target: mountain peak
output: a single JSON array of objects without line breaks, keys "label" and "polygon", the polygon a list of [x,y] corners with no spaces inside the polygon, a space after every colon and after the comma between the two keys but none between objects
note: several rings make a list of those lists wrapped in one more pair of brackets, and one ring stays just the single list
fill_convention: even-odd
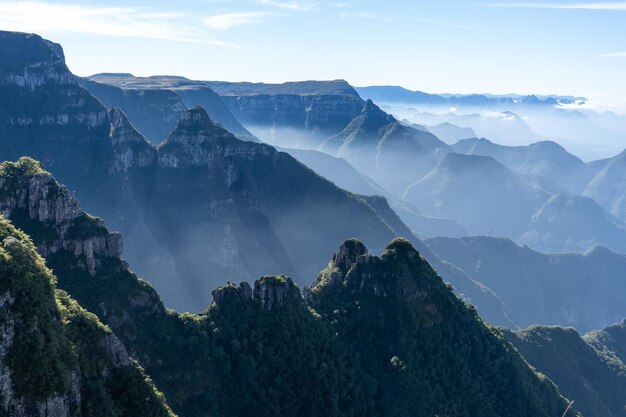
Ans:
[{"label": "mountain peak", "polygon": [[199,106],[196,106],[184,111],[176,127],[170,135],[168,139],[159,146],[159,157],[160,163],[164,166],[175,167],[182,163],[185,165],[204,165],[210,158],[211,153],[216,150],[215,146],[224,141],[231,141],[238,142],[235,136],[219,125],[213,122],[204,108]]},{"label": "mountain peak", "polygon": [[357,262],[357,258],[367,254],[367,249],[363,243],[358,240],[353,238],[347,240],[342,243],[338,251],[333,255],[332,264],[340,269],[343,274],[350,270],[351,266]]}]

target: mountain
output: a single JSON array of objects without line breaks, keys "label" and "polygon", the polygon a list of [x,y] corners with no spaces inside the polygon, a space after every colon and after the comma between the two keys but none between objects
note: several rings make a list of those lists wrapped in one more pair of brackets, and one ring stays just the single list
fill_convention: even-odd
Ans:
[{"label": "mountain", "polygon": [[162,417],[174,417],[164,398],[116,336],[92,314],[88,312],[64,292],[55,288],[55,278],[35,249],[30,239],[4,218],[0,218],[0,295],[0,319],[2,323],[0,336],[0,413],[4,416],[105,416],[136,415]]},{"label": "mountain", "polygon": [[313,305],[352,354],[349,356],[366,389],[374,398],[377,411],[382,415],[410,416],[416,415],[557,415],[565,409],[565,402],[553,401],[555,391],[548,383],[537,378],[509,345],[505,344],[481,322],[475,311],[457,299],[408,241],[395,238],[380,256],[369,255],[363,244],[355,240],[345,242],[313,284],[309,296]]},{"label": "mountain", "polygon": [[[435,410],[445,415],[452,408],[459,415],[476,415],[471,411],[482,410],[489,415],[551,415],[561,413],[567,405],[550,383],[530,370],[516,353],[481,322],[472,308],[463,304],[405,239],[392,241],[381,258],[369,255],[360,241],[345,241],[310,290],[304,289],[303,296],[291,279],[283,276],[264,276],[253,283],[227,284],[212,292],[213,301],[202,314],[180,314],[165,308],[153,288],[129,271],[128,264],[120,258],[121,242],[119,235],[108,231],[101,220],[83,213],[75,199],[33,160],[23,158],[17,163],[2,163],[0,188],[6,201],[1,210],[31,234],[38,248],[58,277],[58,285],[106,322],[167,397],[174,411],[183,416],[268,416],[387,415],[394,410],[404,416],[412,410]],[[352,341],[345,326],[362,329]],[[359,338],[382,341],[369,348]],[[360,360],[371,354],[371,366]]]},{"label": "mountain", "polygon": [[366,99],[370,99],[382,103],[401,103],[409,105],[423,105],[433,108],[447,108],[454,107],[466,109],[480,108],[495,111],[503,108],[531,106],[541,106],[554,107],[559,104],[571,104],[576,102],[583,103],[587,99],[580,97],[558,96],[543,96],[529,95],[525,96],[513,94],[500,96],[485,94],[431,94],[420,91],[413,91],[397,86],[368,86],[356,88],[357,92]]},{"label": "mountain", "polygon": [[392,116],[384,112],[369,99],[363,107],[360,114],[351,121],[341,133],[325,140],[319,149],[325,152],[345,159],[362,172],[366,172],[391,193],[395,195],[401,195],[405,188],[431,170],[438,159],[450,150],[448,146],[430,133],[415,129],[402,124]]},{"label": "mountain", "polygon": [[563,394],[575,401],[576,407],[587,417],[614,417],[626,415],[624,400],[626,396],[626,364],[615,353],[617,349],[626,350],[626,322],[621,322],[601,331],[594,331],[582,337],[572,328],[533,326],[526,330],[515,332],[502,329],[505,336],[534,368],[546,375],[557,385]]},{"label": "mountain", "polygon": [[344,159],[336,157],[317,151],[311,150],[285,149],[279,148],[280,150],[288,153],[296,159],[313,170],[320,175],[330,180],[341,188],[354,193],[369,196],[382,196],[386,198],[390,206],[410,229],[419,236],[440,236],[459,237],[466,234],[463,228],[457,223],[449,219],[429,217],[423,215],[413,206],[391,195],[372,179],[358,171]]},{"label": "mountain", "polygon": [[242,141],[212,121],[202,108],[185,110],[171,136],[156,149],[135,131],[122,112],[108,109],[79,85],[64,63],[61,48],[36,36],[4,32],[0,44],[2,57],[0,123],[0,160],[14,160],[25,154],[40,159],[74,191],[89,211],[102,217],[126,236],[127,248],[126,255],[140,273],[150,277],[167,299],[168,305],[196,311],[205,305],[205,294],[225,278],[248,279],[270,273],[288,273],[298,280],[314,275],[324,264],[324,254],[346,236],[358,237],[379,250],[396,235],[413,235],[380,197],[361,197],[341,190],[289,156],[265,145]]},{"label": "mountain", "polygon": [[551,196],[537,212],[532,217],[529,228],[517,241],[521,244],[526,244],[545,252],[560,252],[564,250],[583,252],[597,244],[606,246],[622,253],[626,252],[626,228],[620,220],[607,213],[591,198],[564,193],[558,193]]},{"label": "mountain", "polygon": [[275,145],[290,148],[305,148],[312,149],[318,146],[322,140],[341,131],[360,111],[364,102],[345,80],[291,82],[280,84],[250,83],[246,82],[237,83],[216,81],[196,81],[174,76],[135,77],[129,74],[99,74],[89,77],[93,81],[130,89],[161,88],[172,89],[179,93],[189,106],[200,105],[206,108],[210,115],[221,123],[226,128],[239,136],[239,130],[221,118],[211,102],[225,103],[227,111],[265,142]]},{"label": "mountain", "polygon": [[267,142],[281,147],[314,149],[326,138],[340,132],[360,113],[364,103],[357,93],[345,80],[335,80],[333,81],[310,81],[279,84],[209,82],[208,85],[215,89],[236,117],[253,132]]},{"label": "mountain", "polygon": [[97,74],[86,78],[79,78],[79,83],[92,94],[102,101],[105,105],[122,109],[127,115],[135,127],[146,137],[156,144],[165,140],[173,128],[185,108],[200,106],[204,107],[214,120],[242,140],[258,141],[258,139],[243,127],[216,93],[210,88],[205,85],[180,77],[135,77],[130,74]]},{"label": "mountain", "polygon": [[626,221],[626,190],[624,170],[626,167],[626,150],[618,155],[604,162],[598,172],[588,185],[584,191],[584,195],[592,198],[596,201],[610,213],[621,219],[622,221]]},{"label": "mountain", "polygon": [[551,141],[543,141],[524,146],[505,146],[496,144],[486,139],[465,139],[451,145],[455,152],[470,155],[477,155],[490,156],[508,168],[519,173],[543,176],[555,182],[564,188],[575,193],[581,193],[591,178],[590,170],[583,161],[568,152],[560,145]]},{"label": "mountain", "polygon": [[469,237],[460,239],[440,238],[427,239],[425,243],[441,258],[460,267],[474,279],[492,289],[503,301],[506,314],[518,326],[523,328],[535,324],[546,324],[572,326],[583,332],[604,327],[626,316],[626,284],[623,279],[623,272],[626,267],[626,256],[612,252],[605,248],[597,246],[582,254],[543,254],[526,247],[521,247],[506,239],[483,237]]},{"label": "mountain", "polygon": [[151,90],[123,89],[104,84],[100,84],[86,79],[79,79],[79,84],[107,106],[122,109],[136,129],[147,139],[156,144],[164,140],[175,126],[186,106],[180,96],[171,90]]},{"label": "mountain", "polygon": [[427,175],[407,188],[404,197],[426,215],[452,218],[464,226],[470,234],[491,234],[518,237],[527,227],[527,223],[535,212],[550,195],[531,180],[511,171],[490,157],[447,153]]},{"label": "mountain", "polygon": [[448,144],[452,144],[456,142],[464,139],[475,138],[477,137],[476,133],[471,129],[466,127],[460,127],[447,122],[446,122],[431,126],[427,126],[428,131],[429,131],[442,140]]},{"label": "mountain", "polygon": [[619,220],[608,214],[592,199],[568,193],[551,181],[539,176],[519,174],[507,168],[491,157],[450,153],[443,157],[434,169],[420,180],[407,188],[403,198],[414,205],[425,215],[453,219],[463,226],[469,234],[507,237],[519,243],[528,245],[537,250],[553,252],[574,251],[585,251],[595,244],[600,244],[619,251],[625,251],[626,228]]}]

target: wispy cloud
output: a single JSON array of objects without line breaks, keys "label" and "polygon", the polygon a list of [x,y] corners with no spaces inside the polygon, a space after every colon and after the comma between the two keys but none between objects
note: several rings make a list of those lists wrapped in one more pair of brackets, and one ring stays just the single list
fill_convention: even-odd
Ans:
[{"label": "wispy cloud", "polygon": [[389,17],[369,12],[345,12],[340,15],[342,19],[366,19],[383,21],[390,22],[394,20]]},{"label": "wispy cloud", "polygon": [[415,20],[417,21],[426,24],[438,26],[445,28],[451,29],[470,30],[474,29],[474,27],[468,25],[449,22],[435,19],[419,18]]},{"label": "wispy cloud", "polygon": [[45,33],[79,33],[97,35],[155,39],[233,47],[239,46],[214,39],[203,25],[199,19],[181,12],[155,12],[154,10],[128,7],[91,6],[62,4],[42,1],[8,1],[0,0],[0,27],[5,30],[23,31]]},{"label": "wispy cloud", "polygon": [[578,10],[594,10],[617,11],[626,11],[626,2],[615,2],[593,3],[549,3],[543,2],[541,3],[500,3],[486,4],[490,7],[507,8],[524,8],[547,9]]},{"label": "wispy cloud", "polygon": [[202,23],[208,28],[216,30],[224,30],[246,25],[250,25],[258,23],[264,18],[272,15],[272,13],[258,12],[249,12],[247,13],[228,13],[209,16],[203,18]]},{"label": "wispy cloud", "polygon": [[312,10],[317,7],[318,3],[305,2],[299,1],[290,1],[268,0],[257,0],[258,3],[265,5],[293,11],[308,11]]},{"label": "wispy cloud", "polygon": [[615,52],[611,53],[607,53],[599,55],[601,57],[616,58],[616,57],[620,58],[622,57],[626,57],[626,52]]}]

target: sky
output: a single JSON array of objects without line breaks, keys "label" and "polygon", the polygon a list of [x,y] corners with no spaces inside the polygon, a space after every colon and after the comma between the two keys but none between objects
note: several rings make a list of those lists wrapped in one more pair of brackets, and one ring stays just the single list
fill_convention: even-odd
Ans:
[{"label": "sky", "polygon": [[37,33],[64,46],[68,67],[79,76],[103,72],[127,72],[140,76],[169,74],[204,80],[272,82],[318,79],[345,79],[355,86],[376,85],[394,85],[435,93],[554,94],[584,96],[600,107],[626,111],[626,1],[555,1],[535,2],[420,0],[182,0],[175,1],[63,0],[12,1],[0,0],[0,29]]}]

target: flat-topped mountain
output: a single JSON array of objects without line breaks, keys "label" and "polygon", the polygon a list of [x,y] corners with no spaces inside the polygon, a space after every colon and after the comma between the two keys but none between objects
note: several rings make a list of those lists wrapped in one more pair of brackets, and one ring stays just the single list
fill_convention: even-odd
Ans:
[{"label": "flat-topped mountain", "polygon": [[513,94],[507,95],[473,94],[432,94],[419,91],[414,91],[398,86],[368,86],[355,88],[363,98],[381,102],[415,104],[422,104],[434,107],[444,107],[449,108],[453,106],[460,107],[497,109],[503,107],[520,106],[543,106],[554,107],[560,104],[584,103],[586,99],[582,97],[560,96],[554,95],[548,96],[526,95],[517,95]]},{"label": "flat-topped mountain", "polygon": [[[117,107],[123,110],[137,129],[147,138],[156,144],[165,140],[175,126],[183,111],[187,108],[195,106],[203,106],[214,120],[243,140],[259,141],[252,134],[243,127],[216,93],[210,88],[205,85],[182,78],[170,77],[148,78],[136,78],[129,74],[110,75],[97,75],[86,78],[78,78],[79,83],[107,106]],[[165,78],[165,82],[158,81]]]},{"label": "flat-topped mountain", "polygon": [[345,95],[359,97],[358,93],[346,80],[339,80],[321,81],[307,81],[287,82],[278,84],[239,82],[207,81],[207,84],[215,91],[222,96],[266,95]]}]

